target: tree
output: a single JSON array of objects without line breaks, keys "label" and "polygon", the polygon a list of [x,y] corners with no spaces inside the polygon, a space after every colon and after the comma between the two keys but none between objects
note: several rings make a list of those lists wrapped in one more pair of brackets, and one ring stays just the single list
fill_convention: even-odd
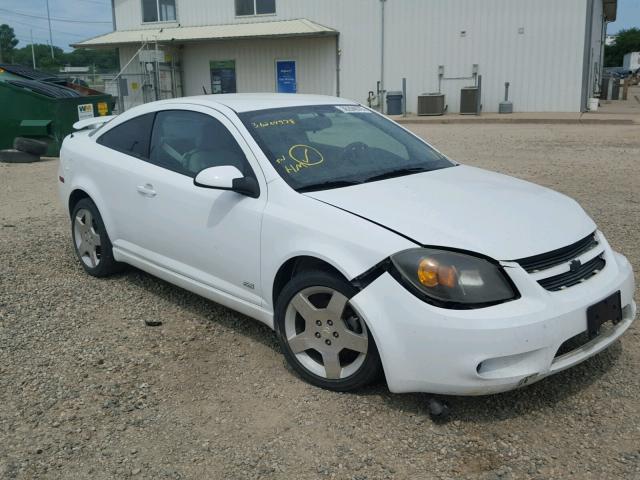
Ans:
[{"label": "tree", "polygon": [[[95,73],[111,73],[118,70],[118,58],[115,50],[89,50],[77,49],[71,52],[66,53],[58,47],[54,47],[54,59],[51,58],[50,47],[46,44],[33,44],[37,69],[52,73],[59,73],[61,67],[66,66],[83,66],[90,67],[92,73],[95,66]],[[11,59],[6,59],[12,63],[32,67],[33,63],[31,48],[31,43],[21,48],[14,50]]]},{"label": "tree", "polygon": [[2,24],[0,27],[0,62],[8,61],[15,48],[18,43],[18,39],[15,37],[15,33],[12,27],[6,24]]},{"label": "tree", "polygon": [[631,29],[622,30],[617,34],[614,45],[605,46],[605,67],[621,67],[623,64],[623,59],[625,54],[632,52],[640,51],[640,28],[629,28]]},{"label": "tree", "polygon": [[[63,60],[64,54],[63,50],[58,47],[54,47],[54,57],[52,60],[50,46],[46,44],[34,44],[33,47],[36,60],[37,69],[51,73],[57,73],[63,64]],[[15,50],[12,56],[12,63],[31,67],[33,66],[31,44]]]},{"label": "tree", "polygon": [[74,66],[86,66],[91,67],[95,66],[97,72],[103,73],[108,72],[113,72],[118,70],[118,58],[116,50],[103,50],[77,49],[64,55],[63,61],[65,65]]},{"label": "tree", "polygon": [[[96,50],[78,49],[66,53],[59,47],[53,46],[54,58],[51,58],[51,50],[49,44],[33,44],[33,47],[37,69],[51,73],[59,73],[62,66],[90,67],[92,73],[101,73],[108,73],[117,72],[119,68],[119,59],[115,49]],[[33,63],[31,43],[16,50],[17,41],[13,28],[3,23],[0,27],[0,62],[17,64],[32,67]]]}]

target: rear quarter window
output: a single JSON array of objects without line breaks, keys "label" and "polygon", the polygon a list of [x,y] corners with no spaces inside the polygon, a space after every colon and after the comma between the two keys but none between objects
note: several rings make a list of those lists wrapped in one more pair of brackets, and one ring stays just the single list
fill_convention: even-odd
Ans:
[{"label": "rear quarter window", "polygon": [[151,113],[136,117],[108,130],[97,139],[97,143],[117,151],[123,153],[139,158],[148,158],[149,154],[149,147],[151,134],[155,113]]}]

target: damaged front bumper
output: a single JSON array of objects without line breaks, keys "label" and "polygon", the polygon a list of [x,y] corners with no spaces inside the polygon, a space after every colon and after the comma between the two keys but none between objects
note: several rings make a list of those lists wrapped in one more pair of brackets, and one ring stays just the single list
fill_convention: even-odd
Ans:
[{"label": "damaged front bumper", "polygon": [[[450,310],[427,304],[409,292],[388,273],[383,273],[353,298],[350,302],[365,319],[376,341],[389,387],[392,392],[423,392],[458,395],[483,395],[511,390],[534,382],[577,364],[607,348],[628,329],[636,315],[636,305],[633,299],[635,285],[632,269],[627,259],[607,248],[605,252],[608,266],[592,279],[562,291],[553,292],[545,290],[520,267],[505,269],[520,291],[522,298],[502,304],[473,310]],[[618,291],[621,299],[622,320],[615,325],[608,325],[596,338],[567,353],[558,350],[566,341],[587,330],[587,308]]]}]

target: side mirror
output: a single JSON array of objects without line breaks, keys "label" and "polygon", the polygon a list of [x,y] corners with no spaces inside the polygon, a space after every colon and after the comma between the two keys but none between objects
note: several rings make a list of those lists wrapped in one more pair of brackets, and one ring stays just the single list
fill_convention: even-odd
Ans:
[{"label": "side mirror", "polygon": [[194,185],[200,187],[205,188],[234,191],[240,194],[255,198],[258,198],[260,192],[258,182],[253,177],[244,177],[239,169],[234,166],[227,165],[225,166],[211,167],[203,170],[197,174],[194,180]]}]

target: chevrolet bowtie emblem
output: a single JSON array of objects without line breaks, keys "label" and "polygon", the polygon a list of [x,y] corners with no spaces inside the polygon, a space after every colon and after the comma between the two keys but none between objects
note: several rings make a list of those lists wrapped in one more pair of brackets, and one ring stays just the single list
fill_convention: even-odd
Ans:
[{"label": "chevrolet bowtie emblem", "polygon": [[575,272],[579,270],[582,265],[582,263],[580,260],[576,259],[570,263],[570,270],[571,272]]}]

